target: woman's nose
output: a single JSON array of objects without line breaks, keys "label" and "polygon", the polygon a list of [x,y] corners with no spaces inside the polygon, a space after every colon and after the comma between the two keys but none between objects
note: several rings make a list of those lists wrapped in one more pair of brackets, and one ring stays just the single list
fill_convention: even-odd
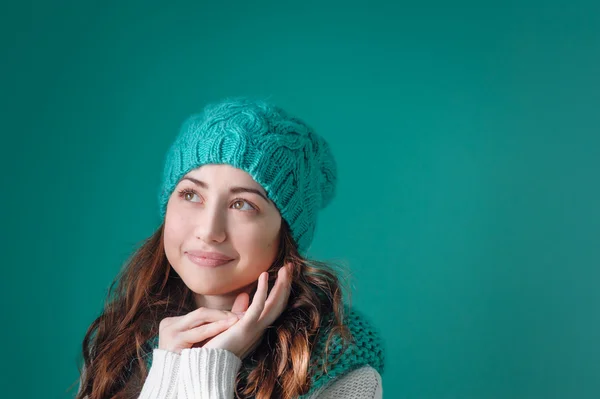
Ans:
[{"label": "woman's nose", "polygon": [[208,243],[211,242],[222,242],[226,237],[226,216],[218,209],[207,207],[201,211],[201,215],[198,219],[197,225],[195,229],[195,233],[196,237]]}]

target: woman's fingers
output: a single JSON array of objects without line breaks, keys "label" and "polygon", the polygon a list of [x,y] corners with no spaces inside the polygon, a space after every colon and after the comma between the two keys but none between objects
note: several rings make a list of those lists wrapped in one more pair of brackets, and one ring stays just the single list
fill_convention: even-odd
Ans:
[{"label": "woman's fingers", "polygon": [[267,299],[266,300],[265,305],[261,317],[264,321],[264,323],[268,325],[272,324],[283,311],[287,303],[289,296],[291,287],[290,282],[290,272],[287,265],[280,268],[276,282]]},{"label": "woman's fingers", "polygon": [[226,319],[236,315],[231,312],[222,310],[200,307],[181,317],[177,322],[176,328],[181,331],[189,330],[207,323],[210,323]]},{"label": "woman's fingers", "polygon": [[267,296],[268,282],[268,272],[262,272],[259,277],[257,289],[255,293],[251,304],[245,314],[244,319],[247,320],[247,323],[254,323],[258,321],[263,310]]},{"label": "woman's fingers", "polygon": [[198,343],[204,341],[209,338],[213,337],[229,328],[239,320],[236,316],[232,316],[229,318],[210,323],[202,325],[201,326],[184,331],[180,334],[181,338],[186,342],[190,344]]},{"label": "woman's fingers", "polygon": [[235,300],[231,311],[233,313],[239,313],[246,312],[248,308],[249,304],[249,298],[250,298],[248,293],[243,292],[238,295]]}]

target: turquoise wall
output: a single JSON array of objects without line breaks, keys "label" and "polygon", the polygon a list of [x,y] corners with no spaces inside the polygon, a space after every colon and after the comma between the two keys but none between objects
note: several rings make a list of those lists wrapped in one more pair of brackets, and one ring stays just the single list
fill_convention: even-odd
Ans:
[{"label": "turquoise wall", "polygon": [[73,398],[68,386],[78,378],[76,362],[86,329],[100,311],[108,286],[131,251],[159,225],[156,197],[164,155],[184,118],[208,102],[235,95],[256,95],[270,98],[313,125],[331,144],[339,164],[339,189],[335,201],[322,213],[311,252],[317,258],[342,259],[353,268],[353,302],[369,314],[384,336],[387,350],[384,395],[389,398],[600,398],[600,268],[600,188],[597,177],[600,170],[600,2],[449,2],[303,2],[259,1],[196,2],[34,1],[14,4],[0,13],[2,120],[2,211],[4,268],[1,284],[5,312],[1,338],[8,356],[1,366],[2,385],[16,397]]}]

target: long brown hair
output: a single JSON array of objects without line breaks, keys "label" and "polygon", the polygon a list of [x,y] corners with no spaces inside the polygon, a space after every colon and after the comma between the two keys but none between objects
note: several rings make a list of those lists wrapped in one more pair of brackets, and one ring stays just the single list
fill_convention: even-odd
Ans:
[{"label": "long brown hair", "polygon": [[[167,260],[163,244],[164,222],[129,258],[110,286],[102,313],[89,327],[82,343],[84,367],[80,372],[80,389],[75,399],[138,398],[148,373],[145,358],[149,355],[147,341],[157,335],[160,321],[165,317],[180,316],[194,310],[193,292],[187,287]],[[299,254],[287,223],[282,219],[278,255],[269,270],[269,287],[273,285],[280,267],[289,261],[293,264],[291,292],[286,309],[270,328],[266,330],[261,342],[245,360],[236,380],[236,396],[240,398],[291,398],[307,393],[311,386],[311,350],[319,334],[327,330],[326,359],[330,340],[337,334],[346,345],[353,337],[344,323],[344,294],[350,295],[338,264],[306,259]],[[330,364],[326,362],[322,365],[326,369]]]}]

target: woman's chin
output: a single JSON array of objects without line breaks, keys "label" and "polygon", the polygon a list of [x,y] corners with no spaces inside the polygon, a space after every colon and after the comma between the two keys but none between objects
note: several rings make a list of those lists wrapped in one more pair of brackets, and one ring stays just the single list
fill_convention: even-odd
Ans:
[{"label": "woman's chin", "polygon": [[202,286],[198,287],[189,287],[196,295],[211,296],[222,296],[226,295],[231,291],[226,288],[227,287],[213,286]]},{"label": "woman's chin", "polygon": [[229,296],[233,294],[237,291],[236,286],[220,284],[217,280],[214,284],[206,284],[209,283],[205,281],[204,284],[199,284],[187,285],[196,295],[215,296]]}]

